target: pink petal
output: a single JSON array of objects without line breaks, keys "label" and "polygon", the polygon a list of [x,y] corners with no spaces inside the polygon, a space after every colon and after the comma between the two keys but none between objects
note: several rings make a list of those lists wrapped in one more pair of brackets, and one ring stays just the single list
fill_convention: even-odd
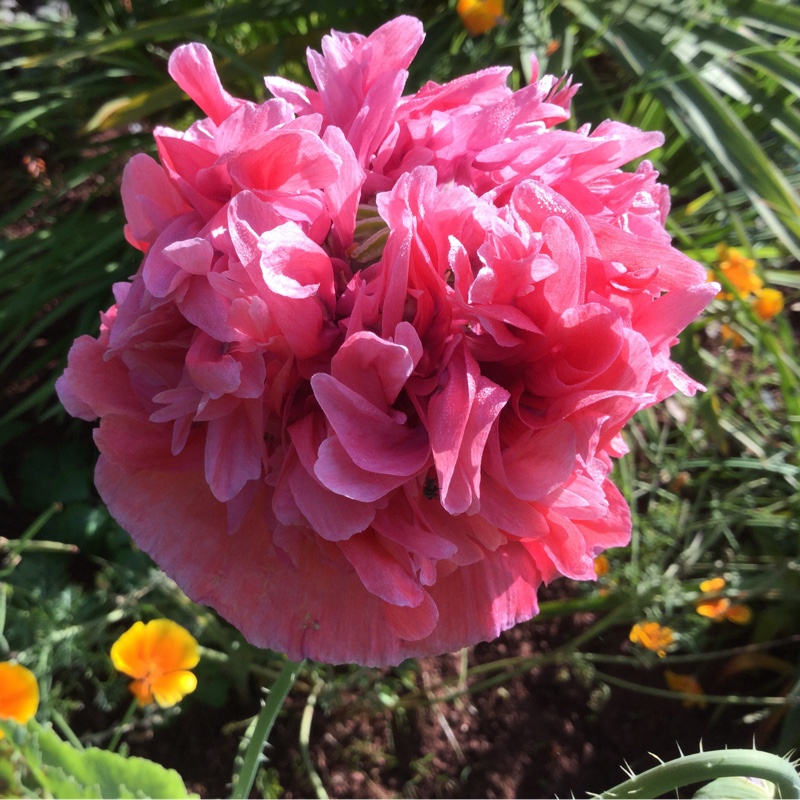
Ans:
[{"label": "pink petal", "polygon": [[363,469],[388,475],[407,476],[415,475],[425,467],[431,457],[427,434],[421,426],[411,428],[396,420],[361,396],[328,374],[318,373],[311,378],[311,385],[315,396],[337,434],[342,445],[355,464]]},{"label": "pink petal", "polygon": [[212,492],[219,501],[225,502],[235,497],[249,481],[260,479],[262,471],[262,447],[261,432],[254,430],[253,422],[243,401],[237,411],[208,422],[205,452],[205,475]]},{"label": "pink petal", "polygon": [[110,414],[141,415],[143,410],[131,390],[127,369],[121,359],[104,359],[106,348],[91,336],[81,336],[74,343],[69,353],[67,370],[56,380],[55,388],[60,401],[71,415],[88,421]]},{"label": "pink petal", "polygon": [[576,437],[573,427],[566,423],[557,423],[541,431],[517,438],[503,453],[503,460],[508,488],[520,499],[529,501],[541,499],[552,491],[566,482],[575,467],[576,449]]},{"label": "pink petal", "polygon": [[480,496],[480,473],[482,454],[491,426],[510,396],[508,392],[480,375],[478,363],[462,344],[454,353],[442,379],[439,391],[430,400],[428,411],[428,423],[430,440],[439,483],[439,491],[442,504],[451,514],[464,513]]},{"label": "pink petal", "polygon": [[215,123],[219,124],[237,109],[244,101],[234,98],[224,90],[218,77],[210,51],[202,44],[189,44],[179,47],[171,54],[168,67],[170,76]]},{"label": "pink petal", "polygon": [[336,435],[327,438],[319,447],[319,457],[314,466],[314,475],[326,487],[339,495],[366,503],[377,501],[408,480],[406,476],[388,475],[369,470],[363,469],[356,464],[341,444]]},{"label": "pink petal", "polygon": [[133,246],[145,252],[172,220],[191,210],[169,179],[163,168],[153,159],[145,154],[135,154],[126,165],[123,172],[121,192],[125,215],[128,223],[126,227],[126,237]]},{"label": "pink petal", "polygon": [[339,542],[338,546],[355,569],[368,591],[395,606],[417,607],[424,601],[425,593],[414,578],[403,570],[396,560],[388,554],[374,534],[358,534],[347,540]]},{"label": "pink petal", "polygon": [[229,162],[228,170],[232,179],[240,188],[260,191],[277,190],[288,193],[305,191],[327,187],[336,181],[342,161],[333,151],[326,147],[318,136],[305,131],[279,129],[261,134],[235,153]]}]

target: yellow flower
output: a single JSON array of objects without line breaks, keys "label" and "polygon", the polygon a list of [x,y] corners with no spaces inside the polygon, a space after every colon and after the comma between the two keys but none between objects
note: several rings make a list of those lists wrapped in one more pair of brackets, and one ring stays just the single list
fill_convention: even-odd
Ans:
[{"label": "yellow flower", "polygon": [[784,306],[784,298],[782,293],[776,289],[768,288],[764,288],[756,293],[756,298],[753,303],[753,307],[756,313],[762,320],[767,321],[771,319],[781,312]]},{"label": "yellow flower", "polygon": [[[700,615],[711,619],[716,622],[720,622],[726,619],[737,624],[748,624],[752,618],[752,611],[748,606],[741,604],[733,604],[729,598],[723,597],[713,597],[698,601],[695,605],[696,612]],[[709,593],[721,591],[727,583],[721,576],[701,582],[699,587],[702,592]]]},{"label": "yellow flower", "polygon": [[663,626],[656,622],[648,621],[634,624],[630,632],[629,637],[630,641],[637,643],[649,650],[656,652],[659,657],[664,657],[666,654],[666,648],[674,642],[674,636],[672,631],[669,627]]},{"label": "yellow flower", "polygon": [[147,623],[137,622],[115,642],[111,649],[111,658],[116,668],[134,679],[129,687],[141,706],[155,702],[162,707],[173,706],[196,688],[197,680],[191,670],[199,661],[199,647],[197,642],[185,628],[167,619],[157,619]]},{"label": "yellow flower", "polygon": [[[676,673],[668,669],[664,673],[666,682],[670,689],[674,691],[696,695],[703,696],[704,692],[700,684],[693,676]],[[683,705],[688,708],[695,704],[701,708],[706,706],[705,700],[700,699],[696,700],[687,698],[683,700]]]},{"label": "yellow flower", "polygon": [[726,583],[725,579],[721,577],[715,577],[701,582],[699,586],[700,591],[707,593],[720,591],[725,587]]},{"label": "yellow flower", "polygon": [[[758,293],[763,285],[763,281],[755,272],[755,260],[744,258],[737,249],[721,245],[716,248],[720,261],[716,271],[718,275],[724,276],[733,287],[741,298],[747,298],[753,293]],[[725,292],[721,292],[716,296],[731,299],[730,295]]]},{"label": "yellow flower", "polygon": [[598,577],[608,574],[610,570],[610,566],[608,558],[602,554],[594,558],[594,566],[595,572]]},{"label": "yellow flower", "polygon": [[473,37],[487,32],[492,29],[498,24],[504,23],[507,19],[504,13],[504,0],[458,0],[457,12],[464,26]]},{"label": "yellow flower", "polygon": [[[39,689],[37,681],[32,672],[21,665],[9,662],[0,662],[0,719],[6,720],[10,719],[24,725],[35,715],[39,702]],[[0,739],[4,735],[0,730]]]}]

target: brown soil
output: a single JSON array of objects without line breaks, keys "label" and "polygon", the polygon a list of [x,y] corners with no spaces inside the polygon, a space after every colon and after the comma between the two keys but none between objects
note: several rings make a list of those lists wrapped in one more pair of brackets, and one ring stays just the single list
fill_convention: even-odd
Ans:
[{"label": "brown soil", "polygon": [[[685,708],[678,702],[603,684],[590,670],[564,666],[537,667],[492,687],[443,704],[429,701],[444,693],[440,680],[458,677],[459,653],[420,660],[416,674],[417,689],[428,690],[428,703],[420,702],[398,713],[381,706],[373,689],[345,692],[327,709],[317,706],[309,740],[309,758],[331,798],[584,797],[607,789],[626,779],[621,767],[626,764],[637,773],[657,764],[652,753],[666,760],[702,748],[751,747],[758,729],[742,720],[750,709]],[[179,771],[190,789],[205,797],[229,796],[232,767],[241,729],[226,732],[226,724],[255,714],[255,708],[227,706],[216,711],[197,703],[188,706],[172,724],[157,730],[150,743],[133,749]],[[316,796],[298,747],[300,723],[309,687],[300,680],[276,725],[268,752],[273,790],[288,798]],[[596,620],[590,614],[522,624],[493,642],[469,649],[469,666],[549,651],[574,637]],[[640,684],[665,689],[662,665],[657,663],[650,669],[603,665],[605,673]],[[615,629],[592,644],[608,653],[630,653],[625,630]],[[734,690],[710,685],[719,665],[700,673],[707,692]],[[371,684],[383,680],[393,686],[390,671],[370,671]],[[691,672],[691,665],[683,665],[682,672]]]}]

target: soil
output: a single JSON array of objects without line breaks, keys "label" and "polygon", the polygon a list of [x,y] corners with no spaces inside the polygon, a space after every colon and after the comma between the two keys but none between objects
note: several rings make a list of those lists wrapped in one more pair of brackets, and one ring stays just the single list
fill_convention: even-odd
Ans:
[{"label": "soil", "polygon": [[[703,748],[750,747],[763,730],[746,715],[753,708],[684,707],[677,701],[605,684],[588,669],[554,665],[535,668],[492,687],[445,703],[415,704],[399,714],[379,705],[369,691],[345,691],[327,710],[317,706],[309,739],[309,758],[330,798],[450,798],[454,797],[525,798],[585,797],[625,781],[624,764],[637,773],[656,765],[654,755],[666,760]],[[231,705],[215,710],[198,703],[188,706],[172,723],[155,731],[152,740],[132,749],[179,771],[190,789],[204,797],[228,797],[234,757],[242,728],[232,731],[229,723],[254,715],[256,708]],[[267,751],[273,792],[288,798],[316,796],[299,748],[299,728],[309,689],[300,680],[277,722]],[[549,651],[579,634],[597,620],[592,614],[582,614],[519,625],[495,641],[469,649],[469,666]],[[443,695],[440,680],[458,676],[460,653],[419,660],[416,675],[417,688],[429,690],[428,699]],[[652,668],[603,664],[604,673],[641,685],[665,689],[663,666],[655,662]],[[626,629],[612,629],[592,645],[610,654],[630,653]],[[391,681],[390,671],[369,671],[372,682]],[[746,688],[705,685],[709,694]],[[721,667],[701,673],[706,684]],[[693,665],[681,665],[680,672],[690,673]],[[571,591],[562,585],[559,594]]]}]

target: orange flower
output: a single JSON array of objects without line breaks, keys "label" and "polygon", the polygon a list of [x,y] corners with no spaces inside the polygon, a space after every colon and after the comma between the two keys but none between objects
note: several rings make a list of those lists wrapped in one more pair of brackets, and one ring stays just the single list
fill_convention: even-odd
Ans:
[{"label": "orange flower", "polygon": [[498,24],[503,24],[507,19],[504,13],[504,0],[458,0],[457,12],[464,26],[473,37],[487,32],[492,29]]},{"label": "orange flower", "polygon": [[[748,624],[752,618],[752,611],[748,606],[741,604],[732,604],[730,599],[725,597],[711,597],[697,602],[695,606],[696,612],[700,615],[711,619],[716,622],[720,622],[726,619],[737,624]],[[709,593],[721,591],[727,583],[721,576],[701,582],[699,587],[702,592]]]},{"label": "orange flower", "polygon": [[594,566],[595,572],[598,577],[608,574],[610,570],[610,566],[608,558],[602,554],[594,558]]},{"label": "orange flower", "polygon": [[[763,281],[755,272],[755,260],[744,258],[736,248],[728,248],[724,245],[718,245],[717,250],[720,262],[716,270],[717,275],[723,276],[733,287],[741,298],[747,298],[753,293],[758,293],[763,285]],[[721,292],[716,296],[731,299],[731,295],[725,292]]]},{"label": "orange flower", "polygon": [[720,328],[720,332],[723,342],[728,343],[735,351],[744,345],[745,341],[743,335],[727,324],[723,323]]},{"label": "orange flower", "polygon": [[134,678],[129,687],[141,706],[155,702],[162,707],[173,706],[196,688],[197,680],[191,670],[199,661],[199,647],[197,641],[181,626],[167,619],[157,619],[147,623],[137,622],[115,642],[111,649],[111,657],[115,667],[120,671]]},{"label": "orange flower", "polygon": [[[666,682],[670,689],[674,691],[696,695],[703,696],[704,692],[698,681],[693,676],[680,674],[667,669],[664,673]],[[700,699],[696,700],[687,698],[683,700],[684,707],[690,707],[695,704],[701,708],[706,706],[705,700]]]},{"label": "orange flower", "polygon": [[762,320],[767,321],[771,319],[781,312],[784,306],[784,298],[782,293],[776,289],[768,288],[764,288],[756,293],[756,298],[753,303],[753,307],[756,313]]},{"label": "orange flower", "polygon": [[699,586],[700,591],[707,593],[720,591],[725,587],[726,583],[725,579],[721,577],[715,577],[701,582]]},{"label": "orange flower", "polygon": [[[6,720],[10,719],[24,725],[35,715],[39,702],[39,689],[37,681],[32,672],[21,665],[9,662],[0,662],[0,719]],[[2,731],[0,731],[0,738],[4,737]]]},{"label": "orange flower", "polygon": [[672,630],[668,627],[659,625],[659,623],[650,621],[651,622],[642,622],[634,624],[630,632],[629,637],[630,641],[637,643],[649,650],[656,652],[659,657],[664,657],[666,654],[666,648],[674,642],[674,636]]}]

